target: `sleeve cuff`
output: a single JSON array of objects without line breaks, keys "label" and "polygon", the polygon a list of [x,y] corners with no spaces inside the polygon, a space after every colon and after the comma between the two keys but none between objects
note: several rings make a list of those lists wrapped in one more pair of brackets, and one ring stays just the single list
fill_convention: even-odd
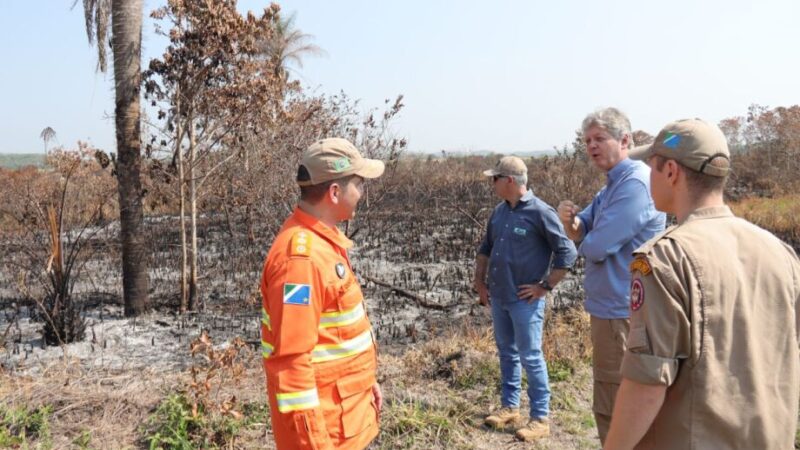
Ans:
[{"label": "sleeve cuff", "polygon": [[624,355],[621,370],[622,376],[642,384],[671,386],[674,382],[678,371],[678,360],[671,358],[664,358],[652,355],[637,353],[626,351]]},{"label": "sleeve cuff", "polygon": [[569,269],[573,267],[576,258],[575,257],[555,255],[557,256],[554,259],[551,267],[554,269]]}]

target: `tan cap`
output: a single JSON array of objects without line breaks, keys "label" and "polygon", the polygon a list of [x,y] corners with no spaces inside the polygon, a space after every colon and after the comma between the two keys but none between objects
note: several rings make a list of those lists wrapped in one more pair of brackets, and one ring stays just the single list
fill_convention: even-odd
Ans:
[{"label": "tan cap", "polygon": [[506,176],[519,176],[527,174],[527,167],[523,161],[523,160],[515,156],[505,156],[499,160],[493,169],[486,170],[482,173],[486,176],[493,176],[497,175]]},{"label": "tan cap", "polygon": [[352,143],[345,139],[339,138],[327,138],[315,142],[306,149],[301,158],[300,164],[305,167],[310,176],[309,180],[297,180],[298,185],[303,186],[315,185],[352,175],[356,175],[365,178],[377,178],[383,174],[385,167],[383,161],[364,158]]},{"label": "tan cap", "polygon": [[716,157],[722,157],[731,160],[726,138],[719,128],[700,119],[685,119],[670,123],[661,130],[652,144],[637,147],[630,151],[629,155],[632,159],[645,160],[656,154],[668,159],[672,159],[696,171],[709,175],[721,177],[726,176],[729,172],[729,167],[717,167],[708,163]]}]

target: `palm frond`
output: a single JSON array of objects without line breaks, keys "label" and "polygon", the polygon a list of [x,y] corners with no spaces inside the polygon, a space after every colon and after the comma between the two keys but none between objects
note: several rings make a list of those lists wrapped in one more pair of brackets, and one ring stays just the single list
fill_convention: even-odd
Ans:
[{"label": "palm frond", "polygon": [[302,59],[307,56],[322,56],[326,54],[323,49],[312,43],[314,36],[303,32],[295,27],[296,13],[281,18],[277,21],[272,39],[260,44],[264,54],[268,55],[280,65],[275,70],[285,71],[287,63],[295,64],[299,68],[303,68]]},{"label": "palm frond", "polygon": [[[109,45],[107,39],[109,29],[111,14],[111,0],[82,0],[87,37],[90,45],[97,45],[98,53],[98,71],[105,72],[107,68],[107,49]],[[71,9],[77,5],[79,0],[74,0]]]},{"label": "palm frond", "polygon": [[94,21],[96,26],[96,34],[97,40],[96,44],[98,49],[98,68],[100,72],[106,72],[107,66],[107,49],[109,45],[107,39],[111,15],[111,0],[84,0],[95,2],[96,7],[95,12],[95,17]]}]

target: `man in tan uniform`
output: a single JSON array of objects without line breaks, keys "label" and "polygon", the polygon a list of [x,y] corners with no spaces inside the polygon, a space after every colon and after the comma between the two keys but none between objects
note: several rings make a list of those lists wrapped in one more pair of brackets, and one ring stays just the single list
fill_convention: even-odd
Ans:
[{"label": "man in tan uniform", "polygon": [[793,448],[800,396],[800,362],[797,305],[800,295],[800,264],[793,250],[767,231],[733,215],[723,200],[723,188],[730,169],[729,153],[725,137],[718,127],[696,119],[669,123],[649,146],[635,148],[630,157],[646,160],[651,167],[651,191],[657,209],[674,214],[679,222],[635,251],[631,267],[631,323],[622,368],[623,381],[619,389],[605,449],[784,449]]}]

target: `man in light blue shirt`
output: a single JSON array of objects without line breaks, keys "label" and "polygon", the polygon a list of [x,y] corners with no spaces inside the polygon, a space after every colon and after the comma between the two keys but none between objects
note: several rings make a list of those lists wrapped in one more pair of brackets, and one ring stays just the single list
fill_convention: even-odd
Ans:
[{"label": "man in light blue shirt", "polygon": [[520,419],[521,368],[525,369],[528,379],[527,393],[530,401],[530,416],[524,425],[516,431],[516,436],[525,442],[549,435],[548,421],[550,393],[546,366],[541,347],[546,293],[561,280],[577,258],[575,246],[566,235],[555,210],[535,196],[527,187],[527,167],[520,158],[509,156],[501,159],[493,169],[485,171],[484,175],[492,177],[494,191],[503,201],[496,206],[489,220],[485,237],[478,251],[476,262],[475,285],[482,305],[491,305],[494,332],[500,360],[502,390],[501,395],[502,408],[487,417],[486,424],[497,429],[516,424]]},{"label": "man in light blue shirt", "polygon": [[635,249],[664,229],[666,219],[664,214],[656,210],[649,189],[649,168],[643,163],[628,158],[628,152],[633,146],[630,122],[624,114],[615,108],[605,108],[588,115],[583,121],[582,128],[586,151],[595,166],[607,173],[607,185],[597,193],[591,204],[581,211],[570,200],[562,201],[558,207],[558,213],[567,234],[573,241],[580,242],[579,253],[585,257],[585,309],[591,316],[594,388],[593,397],[593,409],[600,439],[604,442],[609,429],[615,396],[621,380],[620,369],[629,327],[629,291],[631,280],[629,268]]}]

